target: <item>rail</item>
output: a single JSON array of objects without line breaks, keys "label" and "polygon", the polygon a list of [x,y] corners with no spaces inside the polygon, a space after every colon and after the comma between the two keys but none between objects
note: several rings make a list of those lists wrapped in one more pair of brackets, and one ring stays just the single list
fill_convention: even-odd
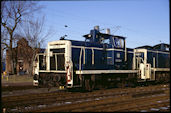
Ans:
[{"label": "rail", "polygon": [[[99,90],[91,92],[82,93],[78,92],[61,92],[47,93],[33,94],[29,94],[21,96],[13,96],[2,98],[2,107],[8,111],[6,112],[38,112],[44,111],[42,112],[49,111],[59,111],[66,111],[82,109],[83,108],[76,108],[78,109],[72,108],[74,109],[69,109],[69,106],[77,106],[83,104],[83,105],[85,109],[89,109],[89,108],[92,103],[95,107],[96,105],[96,104],[102,102],[96,106],[100,106],[104,104],[113,98],[116,98],[112,101],[116,101],[116,99],[121,99],[120,101],[124,100],[126,98],[130,99],[139,98],[145,96],[160,95],[164,94],[168,94],[169,86],[167,85],[159,85],[155,86],[142,87],[130,88],[123,88],[125,89],[119,88],[115,89]],[[63,106],[67,106],[67,110],[65,107]],[[56,109],[59,108],[60,106],[60,109]],[[86,106],[87,104],[87,108]]]}]

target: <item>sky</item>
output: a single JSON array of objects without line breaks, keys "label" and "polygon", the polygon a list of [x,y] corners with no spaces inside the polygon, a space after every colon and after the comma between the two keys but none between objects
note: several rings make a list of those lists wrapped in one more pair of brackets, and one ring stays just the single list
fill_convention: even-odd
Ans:
[{"label": "sky", "polygon": [[[45,15],[45,23],[44,27],[47,29],[51,28],[53,31],[53,35],[47,39],[43,46],[47,47],[47,42],[59,40],[61,36],[67,35],[66,39],[85,41],[83,35],[90,33],[90,30],[94,28],[97,24],[100,28],[101,32],[105,33],[105,28],[109,28],[112,35],[118,35],[126,37],[126,46],[129,48],[134,48],[140,46],[148,45],[153,46],[160,43],[165,43],[170,44],[170,36],[169,5],[169,0],[106,0],[99,0],[101,1],[96,0],[92,1],[88,0],[82,1],[75,1],[38,1],[38,4],[43,6],[43,9],[35,16]],[[64,26],[67,25],[67,27]]]}]

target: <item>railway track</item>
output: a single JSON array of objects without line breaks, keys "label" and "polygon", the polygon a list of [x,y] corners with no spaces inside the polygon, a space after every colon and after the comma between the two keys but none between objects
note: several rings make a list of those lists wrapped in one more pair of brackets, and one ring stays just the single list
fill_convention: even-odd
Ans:
[{"label": "railway track", "polygon": [[[63,92],[45,93],[29,95],[18,96],[14,96],[6,97],[2,98],[2,106],[6,111],[11,112],[9,111],[22,112],[27,112],[25,111],[33,112],[38,111],[42,112],[65,111],[81,111],[79,110],[86,111],[104,111],[102,110],[108,111],[112,111],[112,109],[108,109],[108,108],[120,106],[119,103],[121,103],[127,105],[131,105],[131,103],[140,102],[143,100],[145,101],[146,99],[150,101],[147,97],[150,96],[159,95],[151,101],[156,101],[155,99],[169,98],[168,91],[169,93],[169,86],[167,85],[157,85],[155,86],[154,86],[130,88],[120,89],[122,88],[103,90],[99,90],[91,92],[82,93],[78,92]],[[130,109],[125,107],[125,111]],[[118,109],[118,111],[119,111],[123,109]],[[150,97],[148,98],[152,98],[154,97]],[[139,101],[136,99],[140,99]],[[133,109],[136,105],[134,105]],[[159,102],[157,105],[160,104]],[[161,98],[159,97],[162,96]]]}]

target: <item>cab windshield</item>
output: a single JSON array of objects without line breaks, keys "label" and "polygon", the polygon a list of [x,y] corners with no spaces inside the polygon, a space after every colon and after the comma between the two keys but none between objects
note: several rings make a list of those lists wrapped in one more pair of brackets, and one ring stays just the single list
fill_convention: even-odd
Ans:
[{"label": "cab windshield", "polygon": [[111,38],[113,39],[113,46],[116,48],[124,48],[124,39],[115,37]]}]

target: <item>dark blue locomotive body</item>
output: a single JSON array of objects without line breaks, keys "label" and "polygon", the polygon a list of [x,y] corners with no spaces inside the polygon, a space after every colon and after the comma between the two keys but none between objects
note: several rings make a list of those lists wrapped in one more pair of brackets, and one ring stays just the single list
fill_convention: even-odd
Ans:
[{"label": "dark blue locomotive body", "polygon": [[145,46],[135,48],[137,49],[141,49],[139,48],[147,49],[147,63],[150,63],[151,65],[151,67],[156,68],[170,68],[170,57],[169,46],[168,44],[160,43],[162,44],[158,44],[152,47],[153,46]]},{"label": "dark blue locomotive body", "polygon": [[[97,28],[89,32],[91,33],[83,36],[86,38],[86,41],[78,41],[70,40],[72,44],[72,60],[74,64],[74,69],[79,70],[124,70],[128,70],[135,69],[133,66],[134,49],[128,48],[126,48],[125,41],[125,37],[108,34],[100,33]],[[158,68],[169,68],[170,66],[170,56],[169,49],[168,51],[169,45],[167,44],[159,44],[152,47],[148,46],[144,46],[135,48],[136,49],[146,49],[147,51],[147,63],[151,63],[151,67]],[[81,65],[80,69],[79,68],[80,53],[82,54],[81,57]],[[141,57],[144,58],[144,52]]]},{"label": "dark blue locomotive body", "polygon": [[[125,46],[125,37],[120,36],[116,36],[108,34],[101,33],[96,29],[90,31],[90,34],[84,35],[84,36],[86,39],[86,41],[78,41],[70,40],[72,44],[72,59],[74,67],[74,69],[79,70],[117,70],[124,69],[122,70],[128,69],[132,69],[133,55],[133,49],[127,48]],[[81,62],[81,67],[79,67],[80,65]],[[80,60],[80,56],[81,54],[81,58]]]},{"label": "dark blue locomotive body", "polygon": [[152,67],[157,68],[170,68],[170,63],[169,65],[170,61],[170,54],[168,52],[158,51],[148,51],[147,56],[148,56],[147,59],[148,59],[147,62],[148,62],[153,65],[152,66]]},{"label": "dark blue locomotive body", "polygon": [[[81,62],[81,70],[108,70],[128,69],[132,69],[132,65],[133,53],[133,49],[128,49],[128,47],[125,51],[125,48],[118,48],[112,47],[112,44],[103,44],[95,43],[80,41],[75,41],[71,40],[72,46],[72,59],[74,67],[75,70],[79,70],[79,63]],[[126,56],[128,60],[125,63],[125,58]],[[80,62],[80,54],[82,53]],[[126,50],[126,54],[125,52]]]}]

